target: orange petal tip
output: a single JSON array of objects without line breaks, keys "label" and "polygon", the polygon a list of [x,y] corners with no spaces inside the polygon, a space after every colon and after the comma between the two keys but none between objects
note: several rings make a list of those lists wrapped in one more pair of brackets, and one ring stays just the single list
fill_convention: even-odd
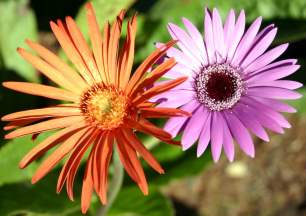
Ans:
[{"label": "orange petal tip", "polygon": [[26,165],[22,160],[19,164],[19,168],[22,169],[23,169],[27,166]]},{"label": "orange petal tip", "polygon": [[25,39],[25,43],[29,45],[31,45],[35,43],[33,41],[29,39]]},{"label": "orange petal tip", "polygon": [[192,113],[186,112],[183,113],[188,117],[192,116]]},{"label": "orange petal tip", "polygon": [[8,134],[4,136],[4,139],[11,139],[13,137],[9,135],[11,134]]},{"label": "orange petal tip", "polygon": [[85,5],[85,8],[89,10],[92,10],[93,8],[92,3],[91,2],[87,2]]},{"label": "orange petal tip", "polygon": [[84,208],[82,205],[81,210],[82,214],[86,214],[87,210],[88,210],[89,206],[85,206]]},{"label": "orange petal tip", "polygon": [[4,115],[6,116],[1,117],[1,121],[8,121],[8,120],[7,116],[9,115]]},{"label": "orange petal tip", "polygon": [[52,21],[49,21],[49,25],[51,26],[52,29],[52,26],[56,25],[54,21],[50,20]]},{"label": "orange petal tip", "polygon": [[16,50],[18,51],[16,52],[20,52],[19,53],[23,51],[24,51],[24,49],[20,47],[19,46]]},{"label": "orange petal tip", "polygon": [[163,169],[159,171],[159,174],[165,174],[165,171]]},{"label": "orange petal tip", "polygon": [[34,184],[38,182],[40,180],[34,176],[33,176],[31,180],[31,183]]}]

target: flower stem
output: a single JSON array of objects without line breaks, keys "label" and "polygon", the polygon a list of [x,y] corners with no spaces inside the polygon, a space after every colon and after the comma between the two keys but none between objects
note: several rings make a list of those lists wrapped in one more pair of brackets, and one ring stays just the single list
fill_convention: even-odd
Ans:
[{"label": "flower stem", "polygon": [[109,198],[108,201],[107,205],[103,206],[98,210],[97,215],[98,216],[106,216],[108,211],[114,202],[122,186],[124,177],[124,170],[122,165],[117,151],[115,149],[114,153],[113,164],[114,170],[111,182],[109,187],[110,189],[108,195]]}]

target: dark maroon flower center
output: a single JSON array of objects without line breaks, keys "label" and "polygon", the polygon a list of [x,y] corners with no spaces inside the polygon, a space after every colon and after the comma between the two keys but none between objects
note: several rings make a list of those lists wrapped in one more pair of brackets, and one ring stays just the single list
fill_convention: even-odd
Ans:
[{"label": "dark maroon flower center", "polygon": [[235,92],[237,87],[235,81],[235,79],[231,76],[225,73],[220,72],[214,72],[216,73],[211,73],[206,84],[206,90],[209,97],[217,101],[224,101],[228,99],[233,96]]},{"label": "dark maroon flower center", "polygon": [[219,111],[233,107],[239,100],[244,89],[242,80],[240,76],[239,69],[233,67],[228,64],[224,63],[225,64],[217,64],[205,67],[199,72],[195,78],[194,85],[198,101],[204,105],[211,110],[215,111]]}]

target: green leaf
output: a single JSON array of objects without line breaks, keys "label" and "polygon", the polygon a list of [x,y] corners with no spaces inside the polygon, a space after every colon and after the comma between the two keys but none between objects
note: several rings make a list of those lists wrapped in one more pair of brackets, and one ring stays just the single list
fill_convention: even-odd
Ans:
[{"label": "green leaf", "polygon": [[196,155],[196,147],[194,147],[183,153],[180,147],[170,146],[157,146],[152,152],[156,157],[158,161],[161,161],[161,164],[165,171],[165,175],[161,175],[157,173],[150,168],[146,169],[146,173],[149,180],[150,184],[162,185],[167,183],[174,179],[178,179],[190,176],[196,175],[205,169],[211,162],[211,156],[209,148],[199,159]]},{"label": "green leaf", "polygon": [[[91,1],[95,10],[97,19],[100,26],[104,25],[106,21],[110,21],[114,19],[120,11],[122,9],[128,9],[134,1],[135,0],[111,0],[113,1],[105,0],[93,0]],[[82,8],[77,16],[76,20],[78,25],[81,29],[87,39],[89,38],[88,33],[88,27],[85,8],[83,6]]]},{"label": "green leaf", "polygon": [[126,187],[121,190],[117,198],[112,206],[109,211],[108,216],[174,216],[174,211],[172,206],[171,201],[161,194],[156,188],[152,187],[150,189],[149,196],[144,196],[136,186],[132,186],[130,187]]},{"label": "green leaf", "polygon": [[169,0],[165,1],[159,1],[144,15],[140,14],[139,18],[141,21],[138,27],[137,38],[137,45],[138,47],[135,58],[137,62],[141,61],[147,56],[155,49],[153,44],[159,41],[164,42],[170,40],[171,38],[167,30],[167,23],[172,22],[177,24],[181,24],[181,17],[187,17],[196,24],[199,24],[203,22],[203,17],[204,3],[200,0],[187,1],[183,0]]},{"label": "green leaf", "polygon": [[2,147],[0,149],[0,171],[1,169],[0,176],[0,186],[4,184],[11,183],[19,182],[30,179],[32,175],[38,166],[37,162],[34,162],[26,168],[22,170],[18,167],[19,162],[27,152],[40,142],[45,138],[46,138],[49,133],[45,133],[38,136],[37,140],[33,141],[30,136],[23,137],[14,139],[8,142]]},{"label": "green leaf", "polygon": [[[0,216],[15,216],[19,215],[28,216],[71,216],[82,215],[80,209],[80,199],[78,195],[80,194],[81,182],[81,178],[77,177],[76,178],[75,186],[78,190],[76,194],[76,198],[74,202],[71,202],[66,195],[64,190],[60,195],[56,194],[55,190],[57,181],[58,174],[58,170],[51,173],[41,181],[34,185],[27,183],[11,184],[0,187]],[[91,215],[89,212],[87,215]]]},{"label": "green leaf", "polygon": [[37,38],[37,33],[36,20],[33,12],[28,6],[28,0],[14,0],[8,1],[0,2],[0,12],[1,16],[0,23],[0,57],[3,64],[5,68],[16,71],[20,76],[29,81],[38,81],[38,77],[35,71],[32,66],[20,57],[16,50],[18,46],[19,47],[24,45],[24,41],[27,37],[35,41]]}]

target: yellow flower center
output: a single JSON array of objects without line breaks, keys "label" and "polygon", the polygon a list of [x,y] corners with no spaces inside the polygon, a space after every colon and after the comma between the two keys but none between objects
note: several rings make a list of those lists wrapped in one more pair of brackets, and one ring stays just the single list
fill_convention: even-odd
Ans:
[{"label": "yellow flower center", "polygon": [[82,113],[86,116],[90,123],[102,129],[106,130],[110,130],[119,127],[123,122],[124,118],[127,113],[128,104],[128,100],[122,91],[118,90],[114,87],[110,86],[105,86],[102,84],[98,84],[100,85],[96,85],[83,94],[81,101],[81,107]]}]

